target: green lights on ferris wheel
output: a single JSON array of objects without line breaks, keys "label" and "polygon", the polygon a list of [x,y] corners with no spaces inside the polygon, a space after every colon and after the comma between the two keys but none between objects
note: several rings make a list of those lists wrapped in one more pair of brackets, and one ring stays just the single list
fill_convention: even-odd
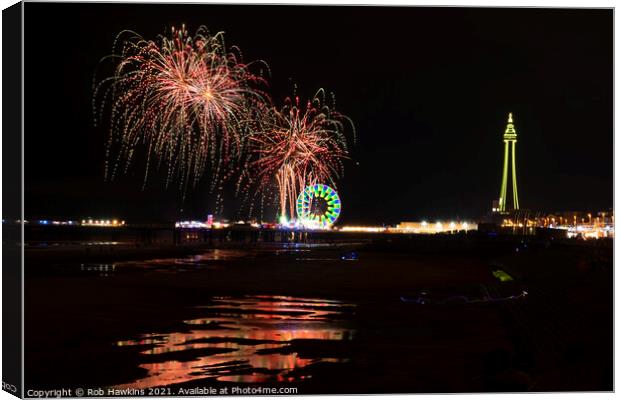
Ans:
[{"label": "green lights on ferris wheel", "polygon": [[[328,186],[323,184],[314,184],[306,187],[299,195],[297,199],[297,212],[299,220],[306,225],[316,225],[323,228],[333,225],[339,216],[341,211],[341,202],[340,198],[335,190]],[[313,212],[312,205],[315,199],[323,199],[327,205],[326,210],[322,213]]]}]

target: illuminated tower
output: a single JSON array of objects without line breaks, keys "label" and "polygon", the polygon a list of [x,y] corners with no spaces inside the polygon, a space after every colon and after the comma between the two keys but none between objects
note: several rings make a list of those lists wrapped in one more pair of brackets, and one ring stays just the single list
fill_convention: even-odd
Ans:
[{"label": "illuminated tower", "polygon": [[518,210],[519,206],[516,175],[516,162],[515,164],[517,135],[513,122],[512,113],[509,113],[507,126],[503,136],[504,148],[504,157],[502,178],[501,191],[497,211],[502,212],[506,212],[508,199],[507,198],[508,169],[511,168],[512,185],[513,207],[514,210]]}]

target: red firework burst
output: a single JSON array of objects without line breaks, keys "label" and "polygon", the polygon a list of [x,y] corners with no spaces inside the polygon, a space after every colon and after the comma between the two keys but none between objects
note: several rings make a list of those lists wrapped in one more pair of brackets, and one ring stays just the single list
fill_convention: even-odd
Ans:
[{"label": "red firework burst", "polygon": [[287,98],[282,109],[271,108],[261,121],[259,130],[250,136],[250,143],[254,160],[250,162],[250,170],[256,173],[255,179],[260,183],[260,188],[265,189],[275,181],[279,195],[280,215],[287,216],[287,210],[290,219],[294,214],[296,197],[305,186],[321,182],[335,185],[334,180],[343,174],[343,159],[348,158],[347,140],[344,133],[346,127],[350,126],[354,133],[354,126],[349,118],[327,106],[325,102],[325,92],[321,89],[305,105],[301,103],[299,97]]},{"label": "red firework burst", "polygon": [[153,160],[159,167],[163,162],[167,167],[167,185],[174,177],[179,177],[183,189],[190,180],[195,184],[210,164],[213,172],[212,187],[241,156],[247,134],[254,119],[254,110],[269,98],[261,89],[267,84],[261,73],[255,75],[249,65],[242,62],[239,51],[228,51],[224,45],[223,34],[210,35],[206,27],[201,27],[194,36],[190,36],[184,26],[179,30],[172,28],[170,38],[161,35],[157,41],[145,40],[135,33],[126,31],[120,33],[114,45],[115,50],[122,37],[131,36],[123,42],[121,53],[107,57],[115,62],[114,75],[95,84],[94,105],[100,107],[96,112],[100,120],[105,110],[109,110],[111,122],[107,151],[106,176],[113,178],[122,160],[126,170],[135,154],[139,144],[146,147],[146,164],[145,183]]}]

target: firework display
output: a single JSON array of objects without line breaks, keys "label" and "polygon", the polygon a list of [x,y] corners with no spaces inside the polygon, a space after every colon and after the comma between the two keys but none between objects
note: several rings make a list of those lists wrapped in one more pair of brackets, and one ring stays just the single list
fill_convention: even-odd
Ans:
[{"label": "firework display", "polygon": [[615,215],[614,100],[615,8],[597,3],[597,7],[463,7],[371,2],[180,1],[72,1],[12,0],[2,9],[4,101],[2,244],[2,387],[5,399],[55,400],[245,398],[410,394],[592,392],[598,398],[616,390]]},{"label": "firework display", "polygon": [[114,75],[95,83],[94,98],[96,121],[102,119],[104,111],[109,111],[111,124],[107,149],[106,176],[113,178],[120,164],[127,168],[141,146],[145,149],[146,157],[145,182],[152,164],[167,166],[167,184],[174,178],[179,178],[182,187],[189,182],[196,183],[210,165],[213,175],[212,186],[232,168],[242,155],[245,138],[254,120],[254,113],[268,97],[261,89],[266,83],[262,75],[253,73],[249,64],[243,64],[238,51],[227,51],[222,33],[211,35],[204,26],[191,37],[184,26],[180,29],[172,28],[170,37],[160,35],[157,41],[145,40],[133,32],[125,31],[118,35],[113,48],[113,54],[103,59],[114,61]]},{"label": "firework display", "polygon": [[[316,226],[323,228],[333,225],[339,216],[341,211],[341,203],[340,198],[335,190],[326,185],[320,184],[306,187],[299,195],[297,199],[297,215],[302,225],[307,226]],[[320,199],[325,203],[324,210],[317,210],[315,202]]]},{"label": "firework display", "polygon": [[254,158],[250,165],[262,187],[268,186],[275,176],[280,208],[280,216],[292,218],[295,214],[297,195],[307,186],[313,186],[319,182],[327,182],[335,186],[335,179],[343,174],[343,159],[348,157],[347,140],[344,133],[346,128],[350,126],[354,130],[350,119],[326,105],[324,91],[320,90],[304,104],[297,96],[285,99],[285,105],[280,109],[272,108],[261,121],[259,131],[250,135],[250,144]]},{"label": "firework display", "polygon": [[[272,196],[274,187],[281,219],[294,218],[296,197],[304,188],[324,181],[335,187],[335,180],[343,174],[342,160],[349,157],[344,128],[355,129],[350,119],[333,109],[333,96],[329,106],[323,88],[304,103],[296,95],[286,98],[282,107],[274,106],[265,90],[267,82],[262,71],[269,70],[265,62],[244,64],[236,47],[233,52],[226,49],[222,32],[213,35],[203,26],[192,37],[184,26],[180,29],[172,28],[170,36],[160,35],[156,41],[147,40],[130,31],[120,32],[113,46],[113,54],[103,59],[113,61],[114,74],[94,84],[95,124],[109,115],[110,121],[105,170],[106,177],[112,180],[119,171],[126,173],[133,159],[144,156],[146,165],[144,183],[153,168],[166,167],[166,184],[178,179],[184,193],[189,183],[195,185],[207,170],[211,171],[211,189],[222,190],[223,183],[237,175],[237,193],[243,193],[250,203],[250,212],[257,195],[261,194],[261,208],[266,196]],[[218,192],[218,205],[222,199]]]}]

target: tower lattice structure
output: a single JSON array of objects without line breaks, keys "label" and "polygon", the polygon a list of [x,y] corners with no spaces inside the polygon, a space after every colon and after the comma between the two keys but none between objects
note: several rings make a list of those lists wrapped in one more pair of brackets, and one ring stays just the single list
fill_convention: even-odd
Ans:
[{"label": "tower lattice structure", "polygon": [[506,212],[508,200],[507,194],[508,184],[508,169],[512,170],[511,171],[513,206],[512,210],[519,210],[519,205],[516,172],[516,152],[517,132],[516,132],[513,120],[512,113],[509,113],[507,126],[503,136],[504,148],[504,155],[502,179],[498,212]]}]

